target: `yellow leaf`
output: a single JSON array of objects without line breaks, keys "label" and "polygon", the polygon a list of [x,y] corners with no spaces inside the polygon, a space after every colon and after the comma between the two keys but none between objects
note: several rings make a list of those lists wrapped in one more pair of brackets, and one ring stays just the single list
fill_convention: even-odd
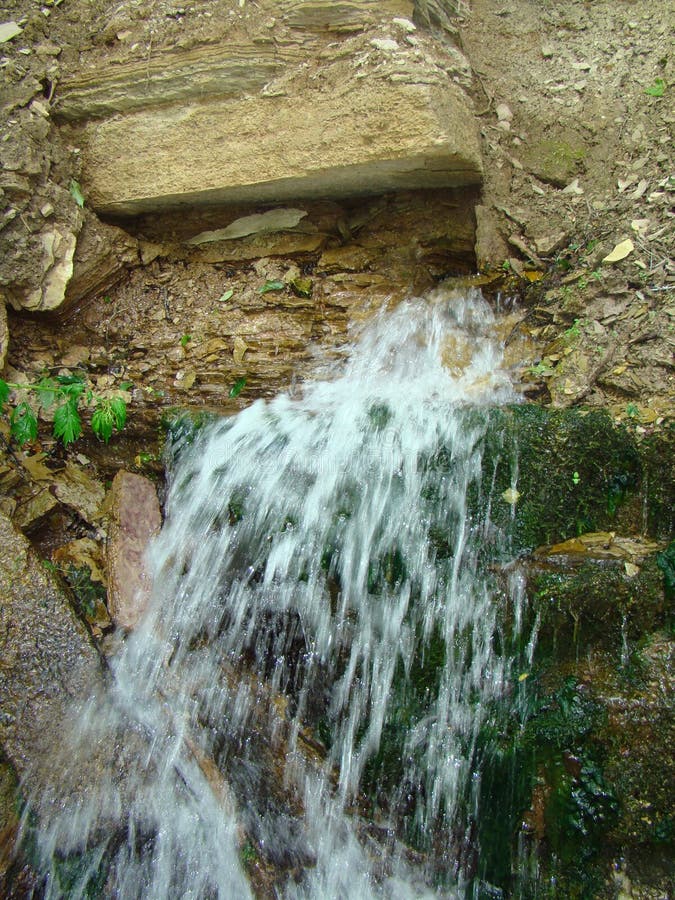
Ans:
[{"label": "yellow leaf", "polygon": [[524,672],[519,675],[518,681],[521,682],[525,681],[529,676],[529,672]]},{"label": "yellow leaf", "polygon": [[523,273],[524,277],[530,282],[535,282],[540,281],[544,277],[544,273],[540,271],[536,270],[524,270]]},{"label": "yellow leaf", "polygon": [[612,263],[617,262],[627,257],[634,249],[634,245],[632,239],[628,239],[617,244],[614,248],[602,261],[604,263]]},{"label": "yellow leaf", "polygon": [[521,495],[515,488],[509,488],[502,493],[501,497],[508,503],[512,505],[516,504]]},{"label": "yellow leaf", "polygon": [[626,561],[624,564],[625,571],[627,576],[631,578],[638,574],[640,570],[638,566],[630,562]]},{"label": "yellow leaf", "polygon": [[234,347],[233,354],[234,362],[238,365],[243,361],[245,353],[249,348],[245,341],[241,337],[237,336],[234,339]]}]

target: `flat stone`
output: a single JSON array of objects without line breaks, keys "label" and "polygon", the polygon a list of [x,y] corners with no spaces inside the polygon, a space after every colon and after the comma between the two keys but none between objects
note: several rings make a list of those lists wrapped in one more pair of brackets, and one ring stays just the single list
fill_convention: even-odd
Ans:
[{"label": "flat stone", "polygon": [[62,738],[63,714],[73,701],[86,698],[102,683],[100,659],[84,625],[76,616],[60,583],[32,550],[28,540],[0,513],[0,744],[21,776],[25,775],[51,754]]},{"label": "flat stone", "polygon": [[161,516],[156,491],[152,482],[142,476],[121,470],[114,478],[111,490],[110,507],[111,518],[108,535],[108,604],[110,615],[117,626],[126,629],[132,629],[139,621],[148,605],[152,585],[144,556],[151,540],[161,528]]},{"label": "flat stone", "polygon": [[463,91],[455,84],[420,84],[360,79],[339,87],[328,80],[309,105],[302,93],[292,97],[245,98],[157,108],[87,124],[78,137],[83,159],[83,183],[88,201],[98,212],[127,215],[195,204],[281,202],[293,199],[371,194],[403,189],[448,187],[480,183],[481,176],[480,146],[471,105]]}]

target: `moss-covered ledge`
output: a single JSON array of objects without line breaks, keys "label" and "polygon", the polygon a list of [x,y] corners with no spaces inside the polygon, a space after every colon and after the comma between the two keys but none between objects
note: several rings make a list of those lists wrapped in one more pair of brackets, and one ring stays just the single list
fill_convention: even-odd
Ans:
[{"label": "moss-covered ledge", "polygon": [[636,432],[614,422],[607,411],[595,409],[551,409],[532,404],[521,404],[491,410],[483,451],[483,485],[492,485],[492,490],[481,498],[474,497],[473,502],[484,507],[489,501],[492,525],[508,537],[510,552],[519,554],[587,532],[604,531],[649,535],[667,541],[674,529],[675,481],[672,467],[673,427],[639,437]]}]

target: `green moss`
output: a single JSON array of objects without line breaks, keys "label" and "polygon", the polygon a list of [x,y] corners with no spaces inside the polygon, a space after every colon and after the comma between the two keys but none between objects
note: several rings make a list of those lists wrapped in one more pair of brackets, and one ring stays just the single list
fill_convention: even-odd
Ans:
[{"label": "green moss", "polygon": [[0,844],[0,893],[4,887],[4,880],[12,861],[12,853],[15,834],[18,828],[20,807],[20,792],[18,779],[13,767],[0,751],[0,835],[4,836]]},{"label": "green moss", "polygon": [[166,445],[170,453],[177,455],[184,447],[192,444],[199,433],[208,422],[214,421],[215,416],[200,410],[169,408],[162,414],[161,425],[164,432]]},{"label": "green moss", "polygon": [[656,559],[656,563],[663,574],[664,588],[665,597],[669,601],[675,600],[675,540],[669,544],[669,546],[661,553],[657,554]]},{"label": "green moss", "polygon": [[643,634],[654,632],[664,624],[666,616],[662,578],[655,556],[645,561],[637,575],[628,578],[621,563],[603,564],[597,561],[584,563],[576,569],[539,574],[533,578],[530,584],[532,614],[539,617],[538,659],[555,659],[559,663],[567,659],[575,659],[592,650],[604,649],[619,663]]},{"label": "green moss", "polygon": [[[624,428],[615,425],[604,411],[554,410],[526,404],[492,411],[483,451],[483,484],[494,484],[491,496],[491,519],[509,538],[512,552],[520,552],[590,531],[608,529],[614,521],[620,504],[639,486],[641,471],[640,458],[633,439]],[[512,487],[515,480],[519,496],[513,505],[502,498],[503,492]]]},{"label": "green moss", "polygon": [[574,144],[563,139],[557,140],[545,140],[532,144],[525,154],[523,161],[526,167],[536,175],[541,180],[559,187],[564,187],[581,171],[586,154],[585,148],[579,144]]},{"label": "green moss", "polygon": [[672,461],[675,456],[675,426],[671,423],[660,430],[642,438],[638,446],[642,464],[643,476],[643,487],[642,492],[644,501],[642,511],[645,519],[644,530],[662,540],[670,540],[675,533],[675,468]]},{"label": "green moss", "polygon": [[[607,865],[602,853],[604,836],[616,819],[619,805],[604,772],[605,754],[596,734],[606,720],[604,709],[574,678],[568,678],[551,694],[542,682],[531,687],[518,686],[519,697],[510,710],[497,710],[480,735],[483,774],[477,827],[479,850],[479,873],[483,882],[505,891],[505,896],[540,897],[548,879],[558,885],[551,897],[594,897],[605,876]],[[531,871],[523,864],[522,843],[528,839],[522,823],[532,817],[538,820],[530,828],[540,831],[534,852],[538,861]]]}]

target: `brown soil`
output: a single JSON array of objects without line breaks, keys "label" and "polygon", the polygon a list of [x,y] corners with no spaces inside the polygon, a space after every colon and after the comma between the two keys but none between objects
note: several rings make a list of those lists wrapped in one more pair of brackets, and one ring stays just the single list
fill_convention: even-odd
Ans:
[{"label": "brown soil", "polygon": [[[672,111],[669,61],[674,3],[652,3],[646,9],[629,2],[510,2],[506,0],[478,0],[454,5],[459,39],[474,68],[474,99],[481,123],[486,171],[479,225],[478,258],[485,267],[500,264],[513,276],[508,290],[521,295],[530,312],[518,330],[535,344],[520,362],[528,393],[559,405],[581,402],[609,405],[617,415],[649,428],[670,412],[672,398],[673,294],[675,275],[672,259]],[[37,242],[46,204],[60,208],[72,203],[66,187],[79,168],[76,149],[66,145],[47,115],[41,119],[27,113],[37,104],[58,112],[58,84],[74,73],[112,62],[143,59],[162,49],[271,35],[283,44],[288,30],[275,15],[279,5],[266,0],[256,2],[151,0],[35,2],[15,0],[4,5],[0,19],[18,21],[24,33],[3,45],[5,165],[6,226],[1,235],[7,259],[2,280],[29,283],[40,275],[31,269],[31,244]],[[118,302],[116,295],[95,296],[88,318],[103,322],[107,338],[116,315],[124,320],[132,293],[150,279],[154,288],[180,296],[179,306],[189,309],[204,302],[203,280],[174,271],[175,284],[154,285],[152,273],[133,275]],[[50,366],[63,361],[78,331],[17,321],[11,326],[16,339],[9,361],[18,368],[37,371],[46,361],[36,345],[54,344]],[[614,246],[631,238],[635,249],[615,265],[601,262]],[[296,338],[301,341],[320,336],[305,323]],[[189,312],[177,338],[195,329]],[[287,379],[298,357],[292,353],[283,369]],[[173,356],[181,355],[172,334],[166,340]],[[396,282],[392,272],[380,271],[384,281]],[[172,379],[187,367],[173,366]],[[366,291],[378,279],[363,279]],[[114,303],[115,315],[101,304]]]},{"label": "brown soil", "polygon": [[[539,343],[539,362],[526,377],[542,382],[542,390],[558,405],[582,401],[608,405],[622,418],[629,403],[632,416],[648,424],[672,411],[675,266],[673,262],[673,165],[672,42],[675,5],[671,2],[638,5],[628,2],[548,2],[475,0],[462,29],[463,44],[474,68],[486,163],[485,201],[503,239],[500,251],[519,275],[544,268],[550,273],[534,293],[536,304],[527,325]],[[615,246],[630,238],[635,249],[618,264],[602,263]]]}]

